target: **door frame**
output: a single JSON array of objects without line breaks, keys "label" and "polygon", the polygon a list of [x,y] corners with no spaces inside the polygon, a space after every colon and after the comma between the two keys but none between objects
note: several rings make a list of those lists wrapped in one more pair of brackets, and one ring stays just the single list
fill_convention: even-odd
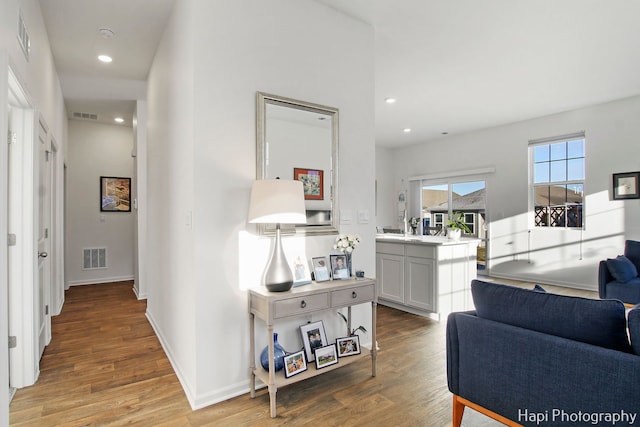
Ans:
[{"label": "door frame", "polygon": [[[12,158],[7,160],[11,165],[11,176],[8,183],[11,189],[6,196],[8,203],[8,232],[17,235],[16,245],[8,248],[8,261],[9,273],[7,286],[9,298],[8,315],[8,336],[17,336],[17,346],[9,350],[8,366],[9,370],[9,382],[12,387],[21,388],[35,383],[39,375],[39,364],[36,303],[37,275],[37,234],[38,224],[36,212],[37,202],[38,168],[38,155],[35,149],[39,143],[37,131],[39,124],[38,115],[34,108],[34,103],[17,76],[8,65],[7,104],[12,101],[16,110],[21,114],[16,142],[12,149]],[[4,118],[8,119],[8,111]]]},{"label": "door frame", "polygon": [[[8,63],[6,52],[0,51],[0,134],[5,145],[0,151],[0,171],[8,171],[8,145],[5,138],[8,133]],[[2,263],[2,268],[6,273],[8,269],[8,173],[4,172],[0,174],[0,222],[0,259]],[[9,350],[7,345],[0,345],[0,425],[9,425],[9,402],[10,398],[9,387]],[[8,273],[0,275],[0,338],[8,337]]]}]

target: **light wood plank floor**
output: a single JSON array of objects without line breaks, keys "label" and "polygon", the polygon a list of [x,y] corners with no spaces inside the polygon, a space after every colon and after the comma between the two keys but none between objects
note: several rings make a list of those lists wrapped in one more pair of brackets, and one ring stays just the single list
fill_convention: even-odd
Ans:
[{"label": "light wood plank floor", "polygon": [[[370,364],[363,361],[278,390],[278,418],[269,418],[269,400],[266,388],[258,391],[256,399],[251,399],[248,394],[196,411],[191,410],[180,385],[145,315],[146,302],[135,300],[130,281],[111,284],[73,287],[66,293],[66,302],[62,314],[52,319],[53,338],[42,359],[40,377],[36,385],[18,390],[10,406],[12,426],[255,426],[290,425],[356,426],[361,425],[390,426],[450,426],[451,400],[446,381],[445,324],[378,305],[378,342],[381,349],[378,358],[378,377],[370,377]],[[470,426],[495,425],[478,414],[467,412],[464,423]],[[595,297],[595,293],[545,286],[549,292]],[[508,282],[531,288],[533,284]]]}]

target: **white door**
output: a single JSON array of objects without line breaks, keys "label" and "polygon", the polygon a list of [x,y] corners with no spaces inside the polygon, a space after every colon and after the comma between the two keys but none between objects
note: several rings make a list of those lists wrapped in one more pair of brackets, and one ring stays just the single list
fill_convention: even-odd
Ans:
[{"label": "white door", "polygon": [[49,153],[47,141],[47,129],[40,121],[38,143],[39,147],[38,152],[38,215],[37,219],[38,225],[38,272],[37,281],[38,285],[36,297],[38,336],[38,356],[42,356],[45,346],[50,342],[50,324],[51,318],[49,312],[50,286],[50,264],[48,255],[50,251],[49,244],[49,235],[51,211],[50,206],[50,186]]}]

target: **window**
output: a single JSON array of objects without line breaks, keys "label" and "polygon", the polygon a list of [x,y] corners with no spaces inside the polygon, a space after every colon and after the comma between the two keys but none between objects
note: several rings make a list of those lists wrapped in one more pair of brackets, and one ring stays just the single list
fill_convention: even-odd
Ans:
[{"label": "window", "polygon": [[472,213],[464,213],[463,215],[463,219],[464,223],[468,226],[471,231],[470,235],[474,235],[476,234],[475,229],[475,215]]},{"label": "window", "polygon": [[532,177],[533,181],[534,218],[536,227],[582,228],[584,212],[583,207],[585,171],[585,142],[584,133],[535,141],[530,141]]},{"label": "window", "polygon": [[444,224],[444,215],[441,213],[435,213],[434,216],[434,227],[438,227],[442,228]]}]

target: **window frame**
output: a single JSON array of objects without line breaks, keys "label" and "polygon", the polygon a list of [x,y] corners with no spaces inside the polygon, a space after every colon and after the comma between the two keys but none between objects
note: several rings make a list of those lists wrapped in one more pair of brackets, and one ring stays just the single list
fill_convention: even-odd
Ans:
[{"label": "window frame", "polygon": [[[529,164],[529,209],[532,227],[536,229],[585,230],[585,208],[586,200],[585,193],[587,171],[586,166],[587,151],[586,146],[586,136],[584,130],[575,133],[540,139],[530,140],[528,144]],[[564,186],[566,192],[570,191],[572,185],[581,185],[582,191],[581,202],[570,201],[569,196],[565,192],[565,202],[561,205],[552,205],[551,194],[549,194],[549,204],[545,207],[547,219],[547,225],[538,225],[537,220],[539,215],[536,209],[536,200],[537,188],[544,187],[557,187]],[[536,183],[535,176],[536,165],[534,151],[541,146],[549,146],[550,155],[548,160],[549,164],[549,175],[547,181]],[[582,157],[570,157],[568,150],[561,159],[553,159],[551,152],[553,144],[573,142],[572,141],[582,140]],[[564,180],[552,181],[551,162],[559,160],[565,161]],[[569,160],[582,159],[582,179],[569,179]],[[563,225],[553,225],[551,209],[564,208],[564,218]],[[581,223],[575,227],[567,225],[571,210],[578,210]],[[577,205],[581,207],[575,209],[570,208]]]}]

